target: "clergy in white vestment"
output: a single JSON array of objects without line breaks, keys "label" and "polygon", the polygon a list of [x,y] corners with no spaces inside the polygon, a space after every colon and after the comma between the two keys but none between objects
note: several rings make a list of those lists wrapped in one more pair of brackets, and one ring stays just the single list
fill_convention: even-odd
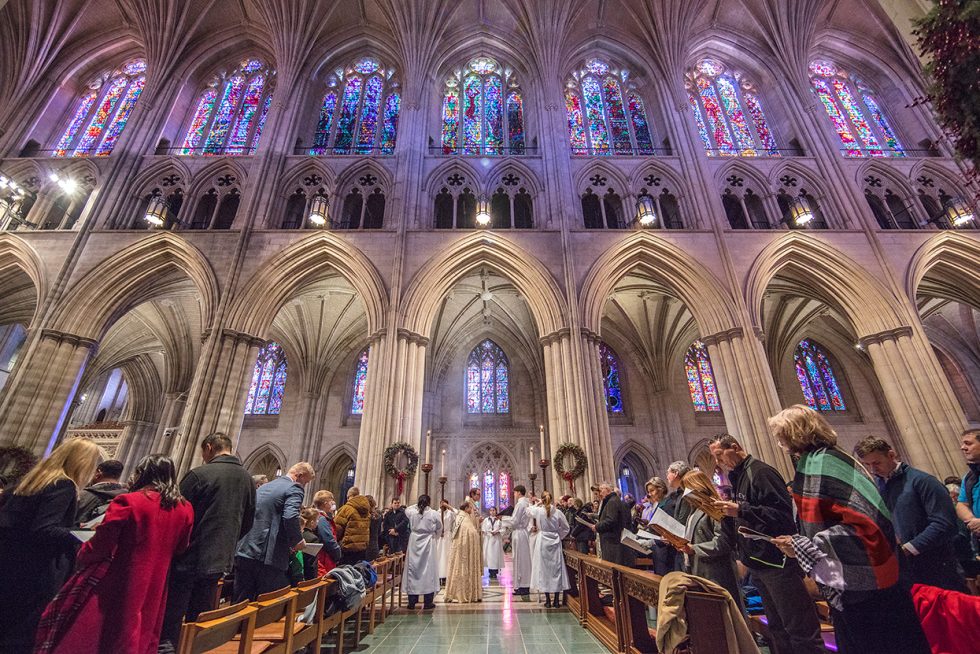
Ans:
[{"label": "clergy in white vestment", "polygon": [[484,565],[488,569],[490,579],[495,579],[499,570],[504,567],[503,532],[502,520],[498,518],[496,508],[492,507],[489,510],[489,516],[483,520],[481,528],[483,535],[483,555]]},{"label": "clergy in white vestment", "polygon": [[455,520],[457,510],[449,504],[446,500],[442,500],[440,504],[440,508],[438,512],[440,520],[440,529],[437,535],[438,539],[437,544],[438,570],[438,575],[442,584],[444,584],[448,569],[451,549],[453,540],[452,537],[452,530]]},{"label": "clergy in white vestment", "polygon": [[410,532],[406,555],[402,584],[408,598],[408,609],[413,610],[420,595],[424,596],[424,609],[435,608],[433,600],[440,587],[437,554],[438,533],[441,529],[440,514],[429,506],[430,499],[428,495],[421,495],[417,504],[406,509],[406,514],[409,520]]},{"label": "clergy in white vestment", "polygon": [[512,521],[511,543],[513,558],[513,580],[514,594],[529,597],[530,592],[532,564],[530,547],[528,535],[528,527],[530,523],[529,502],[525,496],[526,488],[522,485],[518,485],[513,488],[516,501]]},{"label": "clergy in white vestment", "polygon": [[[537,523],[538,535],[533,557],[531,581],[531,586],[546,595],[546,608],[561,606],[561,593],[570,587],[562,549],[562,541],[569,533],[569,525],[563,512],[554,507],[551,494],[546,490],[542,495],[542,504],[531,509],[530,513]],[[552,592],[555,598],[552,602]]]}]

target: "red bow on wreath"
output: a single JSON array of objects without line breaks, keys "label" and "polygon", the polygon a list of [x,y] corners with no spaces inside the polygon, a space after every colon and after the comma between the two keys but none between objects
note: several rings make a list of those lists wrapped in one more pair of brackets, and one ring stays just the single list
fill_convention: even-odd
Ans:
[{"label": "red bow on wreath", "polygon": [[563,473],[563,477],[570,485],[570,491],[573,496],[575,492],[574,480],[574,476],[570,471]]},{"label": "red bow on wreath", "polygon": [[404,483],[407,477],[407,473],[403,471],[399,471],[395,476],[397,482],[396,487],[396,495],[399,496],[403,493],[404,487]]}]

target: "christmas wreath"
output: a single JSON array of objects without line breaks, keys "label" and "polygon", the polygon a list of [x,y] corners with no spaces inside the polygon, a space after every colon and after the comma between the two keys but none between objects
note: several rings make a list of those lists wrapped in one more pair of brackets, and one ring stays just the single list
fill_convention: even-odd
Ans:
[{"label": "christmas wreath", "polygon": [[14,483],[20,480],[37,462],[37,457],[28,449],[21,447],[4,447],[0,449],[0,473],[7,478],[8,483]]},{"label": "christmas wreath", "polygon": [[[554,467],[556,472],[565,480],[570,484],[571,491],[574,493],[574,480],[584,474],[587,466],[587,458],[583,449],[575,444],[566,442],[560,445],[555,453],[554,460]],[[565,469],[566,454],[573,457],[574,463],[571,469]]]},{"label": "christmas wreath", "polygon": [[[419,456],[413,447],[409,443],[400,442],[389,445],[385,450],[383,457],[384,472],[395,479],[397,483],[397,494],[401,495],[404,485],[405,480],[410,477],[414,476],[418,466]],[[405,455],[407,462],[404,468],[397,468],[396,459],[400,453]]]}]

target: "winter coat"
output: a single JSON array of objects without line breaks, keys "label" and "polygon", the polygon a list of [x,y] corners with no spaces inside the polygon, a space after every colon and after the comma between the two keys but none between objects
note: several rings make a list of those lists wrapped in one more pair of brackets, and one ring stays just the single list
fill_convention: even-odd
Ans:
[{"label": "winter coat", "polygon": [[602,559],[608,562],[630,566],[634,559],[631,549],[621,545],[621,534],[623,529],[629,529],[632,521],[629,510],[626,505],[616,493],[611,493],[603,499],[600,509],[596,530],[600,543]]},{"label": "winter coat", "polygon": [[79,493],[78,504],[75,519],[75,524],[91,521],[104,513],[110,503],[116,496],[128,492],[128,488],[117,482],[101,482],[87,487]]},{"label": "winter coat", "polygon": [[334,519],[334,523],[338,529],[343,529],[340,546],[344,552],[363,552],[368,549],[371,527],[371,514],[369,501],[362,495],[358,495],[349,499],[337,512]]}]

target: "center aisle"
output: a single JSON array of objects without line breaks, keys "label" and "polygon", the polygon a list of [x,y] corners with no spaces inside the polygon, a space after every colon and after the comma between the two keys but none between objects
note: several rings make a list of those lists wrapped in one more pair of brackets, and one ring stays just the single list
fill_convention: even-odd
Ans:
[{"label": "center aisle", "polygon": [[532,593],[530,602],[512,596],[511,563],[509,555],[505,569],[500,571],[498,580],[490,581],[487,576],[483,577],[484,597],[482,602],[470,604],[445,603],[442,590],[435,598],[436,609],[429,611],[408,611],[404,606],[378,627],[373,635],[362,638],[357,653],[426,654],[494,654],[500,652],[510,654],[607,654],[607,650],[565,609],[544,609],[543,599],[538,603],[538,593]]}]

